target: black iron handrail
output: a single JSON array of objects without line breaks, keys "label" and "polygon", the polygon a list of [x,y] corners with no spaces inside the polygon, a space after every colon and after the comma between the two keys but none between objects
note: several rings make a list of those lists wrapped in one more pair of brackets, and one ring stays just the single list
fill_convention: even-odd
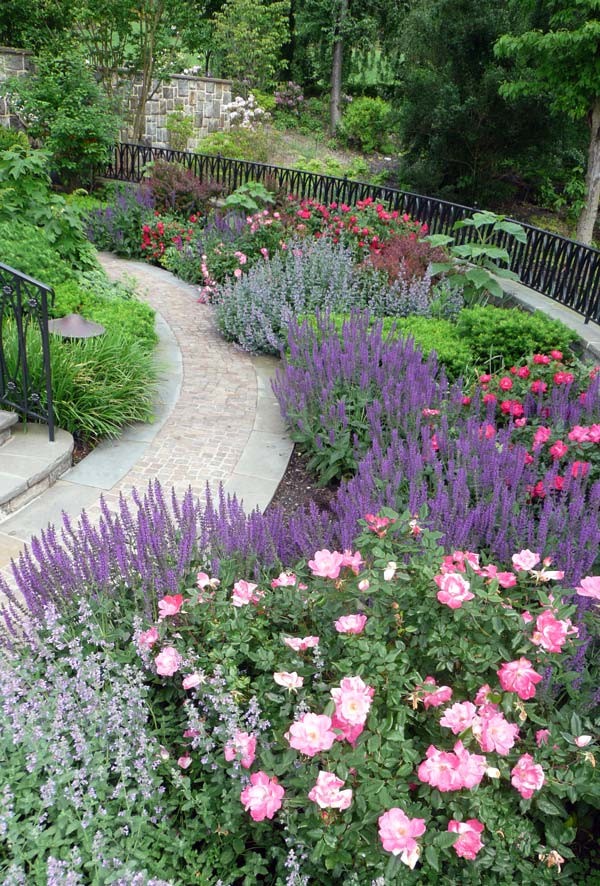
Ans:
[{"label": "black iron handrail", "polygon": [[[147,164],[157,161],[178,162],[191,170],[201,179],[212,179],[222,184],[229,192],[249,181],[267,181],[301,198],[308,197],[327,203],[335,201],[351,205],[370,196],[390,210],[397,210],[427,224],[431,232],[455,235],[458,242],[465,242],[476,234],[474,228],[464,227],[457,233],[452,230],[455,222],[471,215],[478,210],[470,207],[389,187],[261,163],[128,143],[116,144],[112,161],[106,171],[106,177],[122,181],[141,182]],[[527,234],[527,243],[510,243],[511,261],[510,266],[524,285],[564,305],[589,320],[600,322],[600,250],[527,224],[521,223]],[[497,239],[498,245],[506,245],[510,238],[505,234]]]},{"label": "black iron handrail", "polygon": [[[53,300],[53,290],[44,284],[0,262],[0,407],[4,406],[28,419],[48,424],[50,442],[54,440],[54,425],[48,321],[48,302]],[[31,377],[27,341],[38,332],[40,337],[43,367],[42,389],[36,386]],[[8,354],[9,340],[15,342],[17,349]],[[16,340],[9,333],[9,324],[14,325]],[[45,390],[45,405],[43,396]]]}]

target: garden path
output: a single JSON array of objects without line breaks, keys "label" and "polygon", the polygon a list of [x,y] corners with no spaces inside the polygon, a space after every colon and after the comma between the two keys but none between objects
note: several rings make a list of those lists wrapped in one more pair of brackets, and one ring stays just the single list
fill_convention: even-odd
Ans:
[{"label": "garden path", "polygon": [[111,279],[135,279],[140,296],[158,312],[157,324],[160,340],[157,354],[161,376],[155,424],[128,427],[116,441],[105,441],[35,501],[0,523],[0,570],[19,553],[25,543],[49,523],[60,524],[62,510],[74,517],[84,508],[92,519],[98,514],[100,495],[114,508],[121,494],[127,495],[134,487],[143,490],[151,479],[158,479],[166,490],[173,487],[180,496],[190,486],[196,496],[203,497],[207,483],[214,489],[222,481],[228,493],[236,493],[247,509],[266,508],[285,470],[293,445],[286,433],[269,383],[277,362],[274,358],[254,358],[224,341],[214,326],[211,307],[197,303],[198,290],[165,271],[141,262],[124,260],[109,254],[100,254],[100,260]]}]

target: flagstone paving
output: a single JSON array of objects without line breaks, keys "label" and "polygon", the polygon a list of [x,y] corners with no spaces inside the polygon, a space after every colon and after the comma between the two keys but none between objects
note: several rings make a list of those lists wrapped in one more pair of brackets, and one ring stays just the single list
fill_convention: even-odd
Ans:
[{"label": "flagstone paving", "polygon": [[139,262],[123,260],[109,254],[100,254],[100,261],[112,279],[135,278],[139,295],[158,312],[157,324],[160,340],[157,355],[161,376],[154,424],[129,426],[117,440],[104,441],[85,459],[65,473],[57,483],[25,507],[0,523],[0,569],[4,568],[30,538],[49,523],[60,524],[62,510],[74,517],[84,508],[92,518],[97,514],[101,494],[111,507],[135,487],[142,489],[156,477],[166,489],[173,487],[181,496],[190,486],[196,496],[203,497],[207,483],[214,489],[223,481],[227,493],[239,495],[247,511],[267,506],[287,465],[293,446],[285,430],[269,383],[278,362],[273,358],[253,358],[222,339],[215,327],[211,307],[197,303],[198,290],[161,269]]}]

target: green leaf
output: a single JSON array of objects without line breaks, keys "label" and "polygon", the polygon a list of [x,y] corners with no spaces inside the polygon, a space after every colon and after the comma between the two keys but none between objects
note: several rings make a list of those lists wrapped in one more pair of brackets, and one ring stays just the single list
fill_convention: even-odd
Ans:
[{"label": "green leaf", "polygon": [[434,839],[434,845],[442,849],[448,848],[454,845],[459,835],[455,833],[447,832],[443,832],[436,835]]},{"label": "green leaf", "polygon": [[425,858],[429,865],[437,872],[440,870],[439,865],[439,855],[436,848],[432,845],[428,845],[425,850]]}]

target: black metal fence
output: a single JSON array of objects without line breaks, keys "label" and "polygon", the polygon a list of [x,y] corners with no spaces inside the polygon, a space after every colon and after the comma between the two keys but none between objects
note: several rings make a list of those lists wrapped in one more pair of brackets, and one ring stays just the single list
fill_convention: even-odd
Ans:
[{"label": "black metal fence", "polygon": [[[473,214],[476,209],[442,200],[383,186],[259,163],[128,143],[117,144],[105,177],[126,182],[141,182],[147,164],[156,161],[178,162],[191,170],[201,179],[211,179],[221,183],[228,192],[251,180],[267,182],[301,198],[308,197],[327,203],[335,201],[350,204],[371,196],[390,210],[397,210],[427,224],[432,233],[455,234],[452,230],[455,222]],[[507,234],[495,240],[500,246],[510,245],[511,268],[519,277],[522,283],[575,311],[589,321],[600,322],[600,250],[523,223],[527,236],[527,244],[514,243]],[[457,242],[464,242],[476,234],[474,228],[466,227],[456,233]]]},{"label": "black metal fence", "polygon": [[0,408],[5,407],[31,420],[48,423],[50,441],[54,441],[54,427],[48,323],[48,303],[53,297],[52,289],[8,266],[0,263]]}]

